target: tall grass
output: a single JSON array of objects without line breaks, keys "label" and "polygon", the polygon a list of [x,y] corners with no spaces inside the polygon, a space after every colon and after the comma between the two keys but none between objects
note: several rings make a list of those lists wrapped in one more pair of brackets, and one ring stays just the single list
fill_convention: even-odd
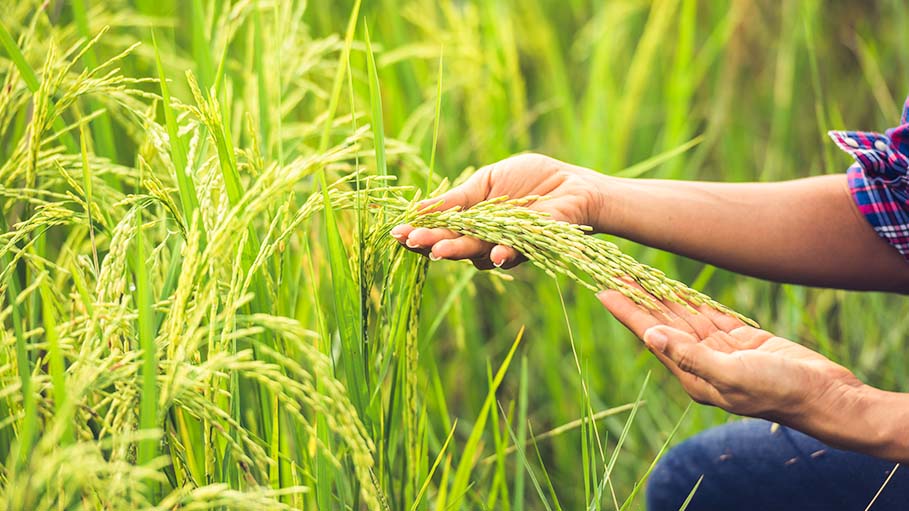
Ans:
[{"label": "tall grass", "polygon": [[[427,0],[342,2],[192,0],[32,2],[0,2],[0,192],[4,232],[0,237],[0,460],[0,507],[12,509],[632,509],[641,507],[641,486],[655,458],[677,438],[729,419],[724,413],[691,403],[583,286],[524,267],[506,275],[449,262],[432,264],[399,250],[385,232],[403,197],[424,196],[466,169],[530,148],[606,172],[647,177],[736,180],[779,179],[840,170],[848,162],[823,145],[823,132],[832,127],[882,128],[896,121],[909,54],[898,38],[907,15],[897,1],[849,2],[832,11],[818,1],[794,2],[672,0],[616,2],[508,0],[438,4]],[[907,375],[905,304],[897,298],[766,284],[616,240],[622,250],[784,334],[816,347],[878,386],[901,391]]]}]

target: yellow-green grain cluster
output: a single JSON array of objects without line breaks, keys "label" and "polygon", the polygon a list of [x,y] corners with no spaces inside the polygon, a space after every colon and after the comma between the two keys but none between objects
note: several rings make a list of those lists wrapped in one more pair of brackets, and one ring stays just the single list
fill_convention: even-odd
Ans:
[{"label": "yellow-green grain cluster", "polygon": [[456,208],[422,214],[412,209],[403,220],[416,227],[445,228],[492,243],[513,247],[535,265],[552,277],[564,275],[595,292],[609,289],[618,291],[635,302],[653,309],[659,308],[654,298],[667,300],[688,306],[707,305],[752,324],[754,322],[704,294],[668,277],[661,271],[641,263],[623,252],[613,243],[589,234],[590,227],[553,219],[546,213],[526,207],[536,202],[545,201],[545,197],[530,196],[517,199],[497,198],[485,201],[466,209]]}]

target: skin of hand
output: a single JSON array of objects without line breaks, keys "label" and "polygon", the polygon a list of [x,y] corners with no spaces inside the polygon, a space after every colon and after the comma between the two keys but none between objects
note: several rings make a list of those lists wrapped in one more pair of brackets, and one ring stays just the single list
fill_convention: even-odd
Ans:
[{"label": "skin of hand", "polygon": [[[467,208],[481,201],[505,196],[516,198],[535,195],[546,196],[547,200],[531,203],[530,208],[547,212],[555,219],[591,226],[601,209],[601,194],[597,188],[602,184],[600,174],[589,169],[570,165],[540,154],[520,154],[480,169],[463,184],[436,198],[423,201],[418,206],[425,208],[439,203],[426,211],[444,210],[456,207]],[[433,259],[470,259],[480,270],[495,267],[511,268],[523,261],[523,257],[510,247],[492,244],[443,229],[414,228],[408,225],[398,225],[391,232],[392,236],[409,249],[428,256]]]},{"label": "skin of hand", "polygon": [[597,295],[604,306],[642,341],[679,381],[689,395],[697,402],[716,406],[732,413],[771,420],[805,432],[831,445],[901,462],[909,461],[909,441],[905,437],[905,426],[909,417],[909,400],[905,394],[887,392],[865,385],[846,368],[803,346],[751,326],[706,306],[699,307],[697,313],[677,303],[664,302],[660,311],[646,310],[616,291],[606,291]]}]

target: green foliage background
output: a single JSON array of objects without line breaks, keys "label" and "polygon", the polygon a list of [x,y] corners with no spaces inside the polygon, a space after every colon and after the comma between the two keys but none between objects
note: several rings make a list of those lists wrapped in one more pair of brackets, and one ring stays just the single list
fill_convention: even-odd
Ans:
[{"label": "green foliage background", "polygon": [[[347,1],[6,1],[0,2],[0,23],[11,36],[0,55],[0,182],[7,233],[3,237],[4,294],[0,351],[0,494],[10,509],[23,503],[93,508],[106,506],[205,505],[255,508],[265,502],[308,508],[369,508],[371,491],[383,508],[409,509],[427,480],[418,508],[506,509],[613,508],[627,500],[678,422],[677,440],[733,418],[715,409],[692,406],[680,388],[587,291],[529,268],[515,269],[510,280],[451,261],[429,264],[399,252],[378,231],[389,219],[351,204],[353,181],[327,187],[338,193],[325,213],[314,212],[279,244],[266,235],[271,225],[288,226],[295,211],[321,207],[321,186],[353,171],[398,177],[395,184],[433,190],[441,177],[457,179],[464,171],[528,149],[611,174],[702,136],[699,145],[638,177],[762,182],[844,171],[850,159],[836,151],[824,132],[840,128],[882,130],[897,123],[909,72],[908,11],[899,0],[863,1],[508,0],[446,2],[366,0],[355,16],[348,58],[344,37],[355,6]],[[759,321],[765,328],[820,350],[882,389],[906,390],[908,307],[903,297],[804,288],[757,281],[619,240],[622,249]],[[199,332],[232,331],[225,356],[250,345],[252,361],[227,362],[205,378],[166,368],[182,338],[173,306],[189,243],[199,253],[220,228],[226,248],[189,285],[213,316],[199,319]],[[374,444],[371,469],[321,406],[294,395],[280,399],[281,375],[298,380],[294,362],[313,375],[320,392],[337,380],[363,425],[362,437]],[[504,450],[515,441],[635,400],[650,370],[653,374],[626,436],[627,411],[542,441],[519,457]],[[64,397],[82,375],[83,344],[116,367],[69,410]],[[210,426],[214,422],[236,441],[245,431],[267,461],[246,471]],[[196,403],[165,400],[168,377],[185,378],[237,424]],[[256,239],[276,250],[249,273],[251,298],[233,294],[232,265],[248,270],[257,253]],[[106,298],[97,266],[116,261],[129,293]],[[109,474],[79,475],[77,454],[137,483],[119,488]],[[116,227],[145,221],[119,254],[112,249]],[[525,333],[498,389],[488,390],[522,326]],[[104,63],[137,42],[142,43],[92,81],[79,73]],[[186,161],[198,192],[192,207],[176,169]],[[222,223],[226,210],[238,204],[253,214],[236,228]],[[197,347],[175,364],[202,365],[215,352]],[[65,51],[110,27],[85,54]],[[129,438],[142,425],[159,428],[163,437]],[[119,326],[99,334],[87,327],[110,318]],[[166,76],[173,104],[162,102],[159,74]],[[309,487],[298,495],[275,495],[268,488]],[[113,428],[94,416],[122,410]],[[22,454],[31,430],[37,443],[30,458]],[[23,394],[23,366],[37,404]],[[438,144],[432,154],[439,91]],[[186,445],[205,460],[187,460]],[[28,476],[43,467],[56,477]],[[200,84],[195,97],[186,71]],[[126,442],[121,452],[103,441]],[[115,352],[105,334],[123,345]]]}]

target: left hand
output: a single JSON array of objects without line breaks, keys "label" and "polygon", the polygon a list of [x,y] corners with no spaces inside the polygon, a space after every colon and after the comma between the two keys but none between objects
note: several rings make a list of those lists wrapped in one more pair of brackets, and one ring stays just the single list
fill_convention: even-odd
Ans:
[{"label": "left hand", "polygon": [[812,350],[763,330],[747,326],[739,320],[705,306],[699,307],[697,314],[676,303],[663,302],[661,310],[655,311],[642,308],[618,292],[606,291],[598,295],[602,303],[613,315],[642,340],[660,361],[674,374],[691,397],[699,403],[714,405],[736,414],[768,419],[804,430],[812,430],[815,422],[837,417],[864,385],[847,369]]}]

